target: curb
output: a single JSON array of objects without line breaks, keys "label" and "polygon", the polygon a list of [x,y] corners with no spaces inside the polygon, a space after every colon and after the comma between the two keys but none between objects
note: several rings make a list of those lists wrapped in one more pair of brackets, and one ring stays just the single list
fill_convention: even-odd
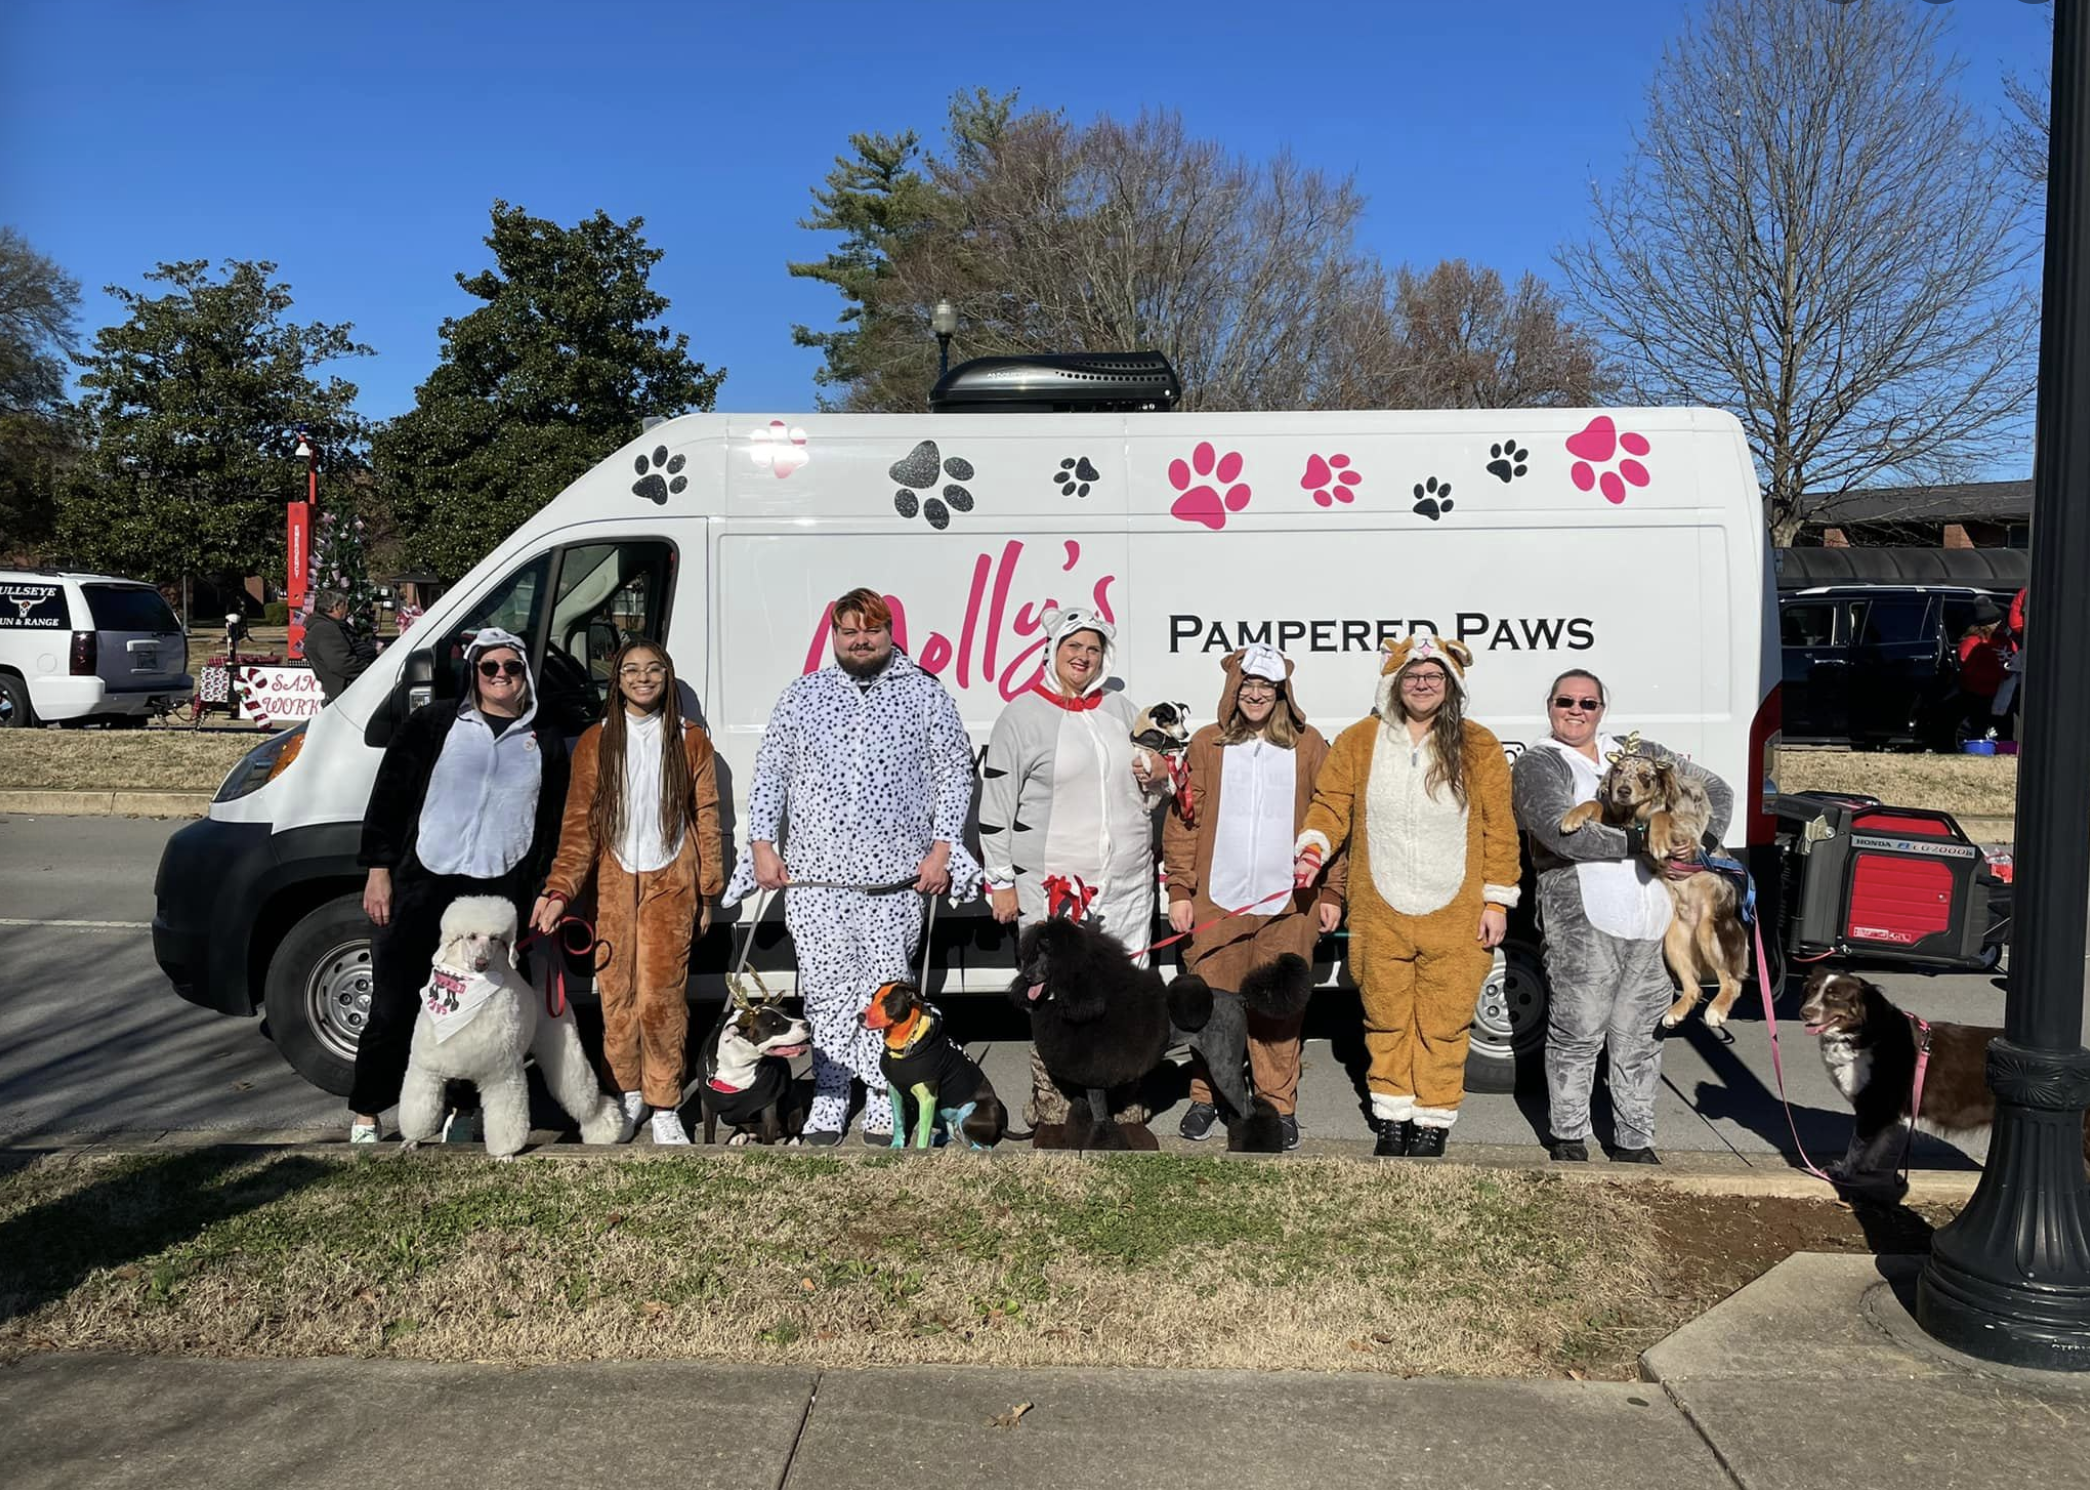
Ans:
[{"label": "curb", "polygon": [[32,816],[122,816],[156,818],[191,818],[205,816],[215,793],[207,792],[134,790],[68,790],[0,789],[0,814]]},{"label": "curb", "polygon": [[[1795,1168],[1770,1167],[1776,1156],[1766,1155],[1762,1168],[1712,1155],[1678,1154],[1662,1167],[1610,1163],[1564,1164],[1533,1158],[1528,1148],[1475,1145],[1453,1166],[1574,1183],[1661,1187],[1685,1194],[1848,1203],[1847,1195]],[[350,1155],[350,1147],[334,1128],[285,1130],[230,1138],[206,1131],[169,1130],[147,1136],[66,1135],[0,1139],[0,1162],[220,1150],[249,1155],[292,1154],[320,1157]],[[612,1158],[626,1162],[676,1162],[690,1157],[734,1159],[752,1154],[836,1156],[835,1149],[725,1147],[658,1150],[645,1143],[608,1147],[562,1141],[563,1134],[540,1130],[521,1157],[564,1162]],[[1962,1204],[1970,1198],[1982,1175],[1979,1170],[1915,1170],[1904,1193],[1878,1197],[1884,1204]],[[1391,1163],[1370,1159],[1370,1145],[1365,1141],[1310,1139],[1298,1152],[1299,1159]],[[421,1148],[415,1158],[440,1162],[471,1162],[485,1158],[478,1145],[452,1147],[438,1143]],[[1165,1139],[1162,1154],[1208,1157],[1217,1162],[1287,1162],[1280,1156],[1210,1154],[1185,1142],[1172,1146]],[[355,1156],[381,1159],[405,1157],[396,1142],[389,1139],[373,1151],[355,1150]],[[1034,1151],[1018,1145],[983,1162],[1020,1163]],[[906,1161],[937,1162],[939,1154],[899,1151]],[[1120,1157],[1115,1154],[1053,1155],[1095,1162]],[[863,1148],[862,1155],[885,1155],[895,1151]]]}]

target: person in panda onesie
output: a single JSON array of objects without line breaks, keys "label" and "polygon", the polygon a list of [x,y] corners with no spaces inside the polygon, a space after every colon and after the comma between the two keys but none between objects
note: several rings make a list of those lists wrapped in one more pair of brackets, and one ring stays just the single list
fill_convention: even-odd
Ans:
[{"label": "person in panda onesie", "polygon": [[1315,882],[1334,853],[1347,846],[1351,859],[1346,882],[1351,966],[1362,994],[1375,1157],[1441,1157],[1464,1096],[1464,1070],[1475,1006],[1519,893],[1519,846],[1511,809],[1510,774],[1499,739],[1464,715],[1470,652],[1462,643],[1421,632],[1387,644],[1373,715],[1339,734],[1316,780],[1314,799],[1296,843],[1295,881],[1302,888]]},{"label": "person in panda onesie", "polygon": [[[1549,996],[1545,1066],[1549,1095],[1550,1152],[1555,1161],[1584,1162],[1589,1158],[1590,1098],[1599,1052],[1609,1049],[1609,1084],[1615,1123],[1614,1162],[1660,1163],[1652,1144],[1662,1051],[1656,1029],[1675,995],[1663,955],[1663,939],[1673,913],[1672,899],[1645,859],[1645,829],[1621,830],[1598,822],[1564,834],[1559,823],[1572,808],[1595,797],[1608,760],[1622,743],[1599,729],[1608,702],[1604,686],[1593,674],[1578,670],[1560,674],[1548,691],[1546,703],[1551,734],[1520,755],[1512,773],[1516,817],[1529,838],[1535,867]],[[1643,738],[1640,753],[1670,760],[1705,787],[1712,808],[1706,845],[1717,850],[1732,812],[1733,792],[1718,776]]]},{"label": "person in panda onesie", "polygon": [[881,984],[915,979],[914,962],[923,934],[923,894],[970,900],[977,892],[980,870],[962,842],[973,782],[971,745],[956,704],[940,682],[893,645],[891,610],[875,589],[858,588],[838,598],[830,609],[835,662],[788,684],[771,713],[757,755],[748,808],[750,842],[723,897],[729,906],[760,889],[789,889],[784,912],[798,962],[798,986],[813,1035],[814,1096],[802,1139],[813,1146],[839,1143],[857,1078],[867,1089],[861,1131],[865,1142],[884,1146],[892,1134],[878,1032],[863,1029],[858,1019]]},{"label": "person in panda onesie", "polygon": [[[1122,692],[1107,689],[1115,633],[1112,625],[1094,610],[1072,606],[1043,616],[1048,642],[1041,676],[1006,707],[994,726],[982,763],[983,782],[979,816],[984,875],[997,921],[1028,925],[1063,910],[1118,939],[1144,968],[1156,912],[1154,813],[1166,795],[1165,777],[1149,772],[1130,739],[1139,713]],[[1033,1096],[1025,1112],[1032,1125],[1064,1122],[1067,1102],[1033,1049]],[[1142,1106],[1115,1114],[1120,1122],[1143,1124],[1149,1115]]]}]

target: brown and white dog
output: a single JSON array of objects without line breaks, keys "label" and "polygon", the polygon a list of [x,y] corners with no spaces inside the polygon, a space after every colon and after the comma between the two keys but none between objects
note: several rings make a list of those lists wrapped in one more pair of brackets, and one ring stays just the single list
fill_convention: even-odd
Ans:
[{"label": "brown and white dog", "polygon": [[[1821,1055],[1833,1083],[1854,1109],[1856,1123],[1845,1158],[1832,1169],[1843,1178],[1858,1181],[1891,1177],[1909,1122],[1919,1038],[1913,1017],[1893,1004],[1878,986],[1853,974],[1818,970],[1809,979],[1801,1015],[1808,1032],[1819,1037]],[[1969,1134],[1987,1129],[1994,1119],[1994,1099],[1986,1080],[1987,1050],[2002,1029],[1937,1021],[1929,1025],[1929,1056],[1916,1124],[1935,1134]],[[2090,1120],[2085,1120],[2084,1161],[2090,1167]]]},{"label": "brown and white dog", "polygon": [[1747,965],[1747,941],[1740,914],[1740,894],[1734,882],[1697,864],[1711,818],[1711,803],[1702,785],[1667,759],[1639,753],[1636,735],[1613,757],[1593,800],[1571,809],[1560,822],[1561,832],[1572,833],[1596,820],[1613,827],[1639,825],[1647,831],[1647,853],[1670,895],[1674,914],[1664,938],[1665,961],[1680,985],[1678,997],[1662,1018],[1664,1028],[1676,1027],[1699,1002],[1703,977],[1712,975],[1718,988],[1703,1017],[1708,1029],[1722,1026],[1740,992]]}]

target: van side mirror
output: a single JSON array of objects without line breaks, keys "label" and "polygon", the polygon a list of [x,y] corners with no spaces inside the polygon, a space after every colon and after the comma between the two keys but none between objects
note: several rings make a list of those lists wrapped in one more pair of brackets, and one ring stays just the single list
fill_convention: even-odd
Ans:
[{"label": "van side mirror", "polygon": [[432,701],[434,693],[434,659],[432,651],[424,648],[412,652],[405,661],[401,674],[386,705],[373,712],[365,734],[366,744],[379,749],[387,747],[396,731],[414,711]]}]

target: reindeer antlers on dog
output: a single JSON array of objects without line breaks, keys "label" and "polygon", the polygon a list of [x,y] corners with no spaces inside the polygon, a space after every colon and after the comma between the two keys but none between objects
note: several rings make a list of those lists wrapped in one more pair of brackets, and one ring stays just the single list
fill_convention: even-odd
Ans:
[{"label": "reindeer antlers on dog", "polygon": [[1621,744],[1620,749],[1608,752],[1606,758],[1608,763],[1615,766],[1626,757],[1638,755],[1641,749],[1641,734],[1636,730],[1629,734]]}]

